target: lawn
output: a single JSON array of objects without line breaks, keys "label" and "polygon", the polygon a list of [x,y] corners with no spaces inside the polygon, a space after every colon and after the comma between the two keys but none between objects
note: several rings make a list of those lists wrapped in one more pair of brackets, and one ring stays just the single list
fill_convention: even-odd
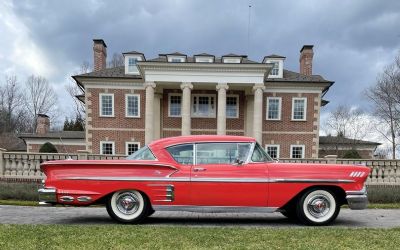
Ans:
[{"label": "lawn", "polygon": [[161,227],[124,225],[81,226],[57,225],[0,225],[0,249],[112,249],[264,249],[268,248],[281,249],[309,249],[313,248],[332,249],[397,249],[400,243],[400,228],[392,229],[357,229],[335,228],[326,227],[322,228],[227,228],[168,226]]}]

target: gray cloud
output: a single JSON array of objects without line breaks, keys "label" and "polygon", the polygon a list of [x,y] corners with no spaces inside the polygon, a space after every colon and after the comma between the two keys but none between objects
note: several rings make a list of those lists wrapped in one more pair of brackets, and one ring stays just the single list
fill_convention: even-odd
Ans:
[{"label": "gray cloud", "polygon": [[[42,1],[15,1],[10,4],[10,11],[26,29],[26,38],[40,50],[42,56],[54,70],[46,77],[57,86],[60,92],[64,91],[61,86],[83,61],[92,61],[92,38],[103,38],[107,43],[110,56],[115,52],[134,50],[142,51],[148,59],[160,53],[179,51],[189,54],[204,52],[220,55],[232,52],[249,54],[250,58],[260,61],[264,55],[275,53],[286,56],[286,68],[298,71],[299,50],[303,44],[315,44],[314,72],[336,82],[326,97],[332,101],[325,110],[331,109],[341,103],[368,106],[362,95],[362,89],[374,83],[377,73],[392,60],[400,48],[400,32],[398,28],[400,21],[400,2],[396,0],[386,1],[317,1],[251,1],[250,47],[247,52],[248,1],[209,0],[205,1],[95,1],[46,1]],[[12,50],[0,48],[0,58],[9,56]],[[24,75],[36,72],[22,72],[17,68],[15,73]],[[1,71],[7,66],[0,63]],[[65,97],[62,101],[69,102]],[[13,40],[8,38],[7,43]],[[4,28],[5,32],[10,29]]]}]

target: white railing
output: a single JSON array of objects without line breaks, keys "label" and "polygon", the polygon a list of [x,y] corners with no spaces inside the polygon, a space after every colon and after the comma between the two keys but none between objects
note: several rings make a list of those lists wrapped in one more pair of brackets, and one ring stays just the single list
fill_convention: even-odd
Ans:
[{"label": "white railing", "polygon": [[[112,155],[90,154],[87,151],[81,150],[74,154],[33,153],[19,152],[9,152],[3,149],[0,149],[0,179],[16,179],[20,180],[25,179],[39,180],[44,178],[44,176],[40,170],[40,163],[45,161],[70,159],[91,160],[101,160],[122,159],[126,157],[123,155]],[[377,184],[394,185],[400,185],[400,160],[362,160],[338,159],[334,156],[328,156],[324,158],[308,159],[279,159],[279,162],[302,163],[312,163],[324,165],[329,163],[338,164],[365,165],[371,168],[371,173],[367,181],[368,184],[373,185]]]}]

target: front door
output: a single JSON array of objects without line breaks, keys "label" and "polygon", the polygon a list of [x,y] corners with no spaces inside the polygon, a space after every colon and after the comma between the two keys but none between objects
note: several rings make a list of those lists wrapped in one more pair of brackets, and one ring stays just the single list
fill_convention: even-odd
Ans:
[{"label": "front door", "polygon": [[266,168],[265,164],[259,163],[247,163],[248,156],[252,145],[251,143],[198,143],[195,150],[196,160],[191,170],[191,200],[193,205],[200,206],[240,206],[263,207],[267,206],[267,185],[266,181],[267,177]]}]

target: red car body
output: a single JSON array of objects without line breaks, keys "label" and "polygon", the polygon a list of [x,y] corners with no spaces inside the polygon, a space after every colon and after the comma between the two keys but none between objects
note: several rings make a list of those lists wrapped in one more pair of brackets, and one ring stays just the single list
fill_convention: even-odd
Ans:
[{"label": "red car body", "polygon": [[[53,161],[45,162],[40,166],[47,178],[43,186],[39,190],[41,205],[54,204],[64,204],[76,206],[84,206],[108,202],[113,193],[125,190],[136,190],[144,197],[148,211],[166,210],[211,211],[264,211],[269,212],[280,211],[289,217],[297,217],[298,201],[308,190],[328,190],[335,198],[335,205],[347,204],[353,209],[362,209],[366,207],[367,201],[365,186],[365,182],[370,172],[369,168],[363,166],[343,165],[281,163],[265,159],[261,162],[255,162],[251,160],[258,145],[254,139],[249,137],[229,136],[185,136],[162,139],[154,142],[147,146],[154,156],[154,160],[73,160]],[[242,161],[215,163],[206,163],[207,158],[201,163],[197,160],[199,153],[195,150],[201,145],[206,148],[210,145],[244,145],[248,151],[249,157]],[[183,164],[177,161],[167,149],[181,145],[187,145],[194,149],[189,164]],[[317,196],[316,201],[308,201],[323,206]],[[129,222],[129,220],[120,219],[120,221]],[[332,205],[328,201],[325,206]],[[325,225],[331,221],[320,223]],[[148,216],[153,212],[147,212]]]}]

